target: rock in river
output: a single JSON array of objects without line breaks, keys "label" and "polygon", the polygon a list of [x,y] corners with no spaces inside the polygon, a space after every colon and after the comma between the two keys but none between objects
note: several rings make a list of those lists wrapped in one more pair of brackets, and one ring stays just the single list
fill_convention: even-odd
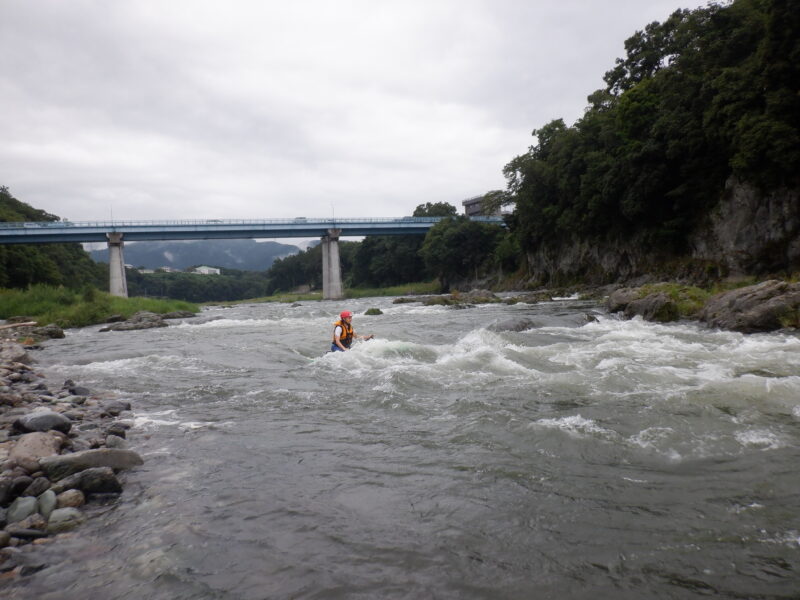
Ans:
[{"label": "rock in river", "polygon": [[70,530],[84,522],[87,518],[78,509],[70,507],[56,509],[52,512],[48,521],[47,528],[47,533],[58,533]]},{"label": "rock in river", "polygon": [[42,469],[51,480],[57,480],[77,472],[96,467],[108,467],[117,470],[130,468],[144,464],[141,458],[136,452],[128,450],[108,448],[79,451],[75,453],[42,458],[39,462]]},{"label": "rock in river", "polygon": [[47,410],[42,410],[29,413],[21,417],[14,422],[14,427],[23,432],[33,432],[37,431],[42,432],[52,430],[56,430],[67,434],[70,430],[72,425],[70,420],[59,413]]},{"label": "rock in river", "polygon": [[111,468],[107,467],[99,467],[86,469],[65,478],[54,484],[51,489],[57,494],[72,489],[76,489],[81,491],[85,494],[117,494],[122,492],[122,486]]}]

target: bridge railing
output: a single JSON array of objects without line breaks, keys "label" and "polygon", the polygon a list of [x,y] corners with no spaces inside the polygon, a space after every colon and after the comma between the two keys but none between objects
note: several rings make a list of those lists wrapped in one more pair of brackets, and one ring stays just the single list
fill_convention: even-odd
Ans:
[{"label": "bridge railing", "polygon": [[379,223],[412,222],[430,223],[439,221],[442,217],[415,217],[351,218],[314,218],[299,217],[295,218],[265,219],[208,219],[186,220],[119,220],[97,221],[46,221],[24,222],[0,222],[0,229],[39,228],[90,227],[168,226],[231,225],[267,225],[274,224],[278,225],[295,224]]}]

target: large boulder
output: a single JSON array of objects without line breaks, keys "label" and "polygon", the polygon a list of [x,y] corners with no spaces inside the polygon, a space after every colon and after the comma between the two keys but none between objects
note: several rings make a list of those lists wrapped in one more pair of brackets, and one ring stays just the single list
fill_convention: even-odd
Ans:
[{"label": "large boulder", "polygon": [[92,494],[122,493],[122,485],[110,467],[97,467],[84,470],[73,474],[63,479],[52,485],[51,490],[58,495],[68,490],[79,490],[87,495]]},{"label": "large boulder", "polygon": [[114,323],[99,330],[102,332],[113,331],[119,331],[136,330],[168,326],[162,316],[148,311],[139,311],[132,316],[126,321],[118,323]]},{"label": "large boulder", "polygon": [[700,320],[713,327],[748,333],[772,331],[790,326],[795,327],[800,326],[800,283],[789,283],[777,280],[769,280],[756,285],[721,293],[709,299],[699,315]]},{"label": "large boulder", "polygon": [[30,357],[23,346],[15,342],[7,341],[2,341],[0,344],[0,364],[9,365],[7,364],[16,363],[28,364],[32,361]]},{"label": "large boulder", "polygon": [[48,456],[57,455],[62,445],[62,439],[48,432],[33,432],[22,435],[18,440],[15,446],[10,453],[9,458],[14,459],[19,459],[30,458],[37,459]]},{"label": "large boulder", "polygon": [[108,467],[115,470],[130,468],[144,464],[141,458],[136,452],[128,450],[110,448],[86,450],[68,454],[42,458],[39,462],[41,468],[52,481],[56,481],[67,476],[87,469],[99,467]]},{"label": "large boulder", "polygon": [[608,298],[606,306],[608,311],[612,313],[624,311],[630,303],[640,298],[640,292],[639,288],[620,288],[611,293]]},{"label": "large boulder", "polygon": [[43,327],[35,328],[32,331],[33,335],[43,338],[58,339],[65,338],[65,334],[62,328],[56,325],[51,323]]},{"label": "large boulder", "polygon": [[623,312],[628,319],[638,315],[648,321],[665,322],[676,321],[679,317],[679,310],[675,302],[666,293],[655,293],[629,302]]},{"label": "large boulder", "polygon": [[62,414],[47,410],[42,410],[29,413],[17,419],[14,423],[14,427],[21,432],[43,432],[51,430],[61,431],[63,433],[69,433],[72,426],[71,421]]}]

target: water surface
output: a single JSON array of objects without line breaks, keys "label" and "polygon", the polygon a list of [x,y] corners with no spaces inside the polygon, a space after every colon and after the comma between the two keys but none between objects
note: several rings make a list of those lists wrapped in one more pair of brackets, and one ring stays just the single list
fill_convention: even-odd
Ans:
[{"label": "water surface", "polygon": [[[12,598],[151,598],[155,599],[374,598],[496,599],[501,598],[796,598],[800,587],[800,337],[784,334],[744,335],[703,329],[692,323],[663,325],[612,318],[591,303],[568,299],[537,305],[484,305],[462,310],[372,299],[342,303],[263,304],[213,309],[164,329],[102,333],[95,327],[72,331],[36,355],[55,388],[68,377],[95,390],[111,391],[134,404],[135,426],[128,438],[146,465],[125,475],[125,491],[117,503],[90,508],[96,516],[71,539],[29,550],[50,567],[2,591]],[[377,336],[346,354],[326,354],[334,316],[344,307],[353,311],[356,331]],[[522,332],[495,332],[492,325],[515,318],[531,318],[534,327]],[[371,318],[361,313],[375,305],[385,313]]]}]

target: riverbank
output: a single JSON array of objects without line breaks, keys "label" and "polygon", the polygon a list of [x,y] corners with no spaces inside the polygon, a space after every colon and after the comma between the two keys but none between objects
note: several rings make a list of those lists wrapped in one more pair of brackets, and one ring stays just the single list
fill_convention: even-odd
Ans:
[{"label": "riverbank", "polygon": [[604,305],[610,313],[618,313],[628,319],[639,316],[646,320],[663,323],[684,320],[698,321],[710,327],[748,333],[800,329],[800,282],[769,280],[752,285],[730,286],[718,286],[709,290],[697,287],[665,282],[633,287],[608,286],[547,289],[500,297],[490,290],[474,289],[468,292],[455,292],[445,295],[402,297],[395,299],[396,303],[420,302],[426,305],[440,305],[457,307],[502,302],[507,304],[548,302],[560,297],[575,296],[584,299],[593,299]]},{"label": "riverbank", "polygon": [[129,298],[116,297],[93,288],[88,288],[82,292],[65,288],[42,285],[34,285],[24,290],[18,289],[0,289],[0,319],[8,319],[15,317],[23,321],[31,321],[42,327],[52,325],[62,328],[80,327],[117,320],[124,320],[141,311],[163,314],[179,311],[199,312],[199,308],[196,304],[177,300],[133,297]]},{"label": "riverbank", "polygon": [[[30,563],[20,547],[30,544],[46,544],[66,535],[86,520],[86,510],[93,504],[114,502],[122,490],[121,470],[143,464],[138,454],[127,449],[127,433],[133,424],[130,403],[94,393],[70,380],[65,381],[60,389],[50,389],[44,382],[44,374],[34,367],[30,351],[12,339],[0,339],[0,580],[24,577],[47,566]],[[13,328],[4,332],[14,337]]]}]

